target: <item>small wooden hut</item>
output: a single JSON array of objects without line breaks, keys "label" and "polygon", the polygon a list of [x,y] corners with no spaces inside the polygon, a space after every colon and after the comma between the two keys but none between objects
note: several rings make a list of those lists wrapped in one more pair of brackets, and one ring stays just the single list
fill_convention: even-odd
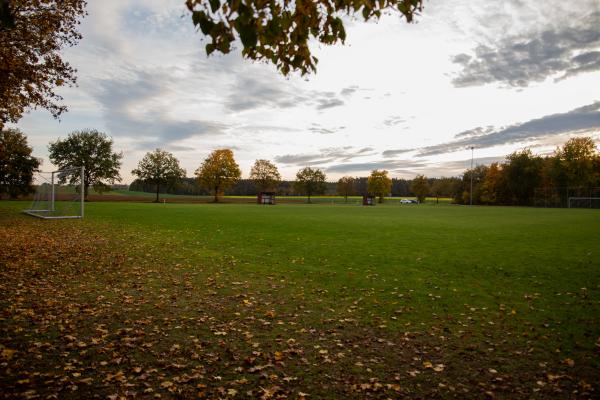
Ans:
[{"label": "small wooden hut", "polygon": [[276,193],[274,192],[260,192],[257,197],[257,203],[259,204],[263,204],[274,205],[275,203],[275,197]]},{"label": "small wooden hut", "polygon": [[374,206],[376,203],[376,197],[372,195],[363,195],[363,203],[361,203],[365,206]]}]

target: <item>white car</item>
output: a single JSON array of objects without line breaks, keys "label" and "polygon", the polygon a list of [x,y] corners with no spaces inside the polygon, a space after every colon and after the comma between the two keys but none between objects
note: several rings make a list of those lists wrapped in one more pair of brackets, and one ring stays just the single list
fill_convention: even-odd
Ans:
[{"label": "white car", "polygon": [[401,199],[400,202],[402,204],[418,204],[418,201],[413,199]]}]

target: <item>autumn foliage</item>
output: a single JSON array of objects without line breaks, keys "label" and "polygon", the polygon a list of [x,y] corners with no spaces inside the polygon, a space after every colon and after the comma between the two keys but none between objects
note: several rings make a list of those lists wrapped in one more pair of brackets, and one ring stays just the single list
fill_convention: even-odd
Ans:
[{"label": "autumn foliage", "polygon": [[310,204],[311,200],[311,196],[315,194],[322,194],[325,190],[326,176],[324,172],[319,169],[309,167],[305,167],[298,171],[296,175],[295,189],[298,192],[306,195]]},{"label": "autumn foliage", "polygon": [[232,185],[240,179],[241,175],[241,171],[237,163],[235,162],[233,152],[229,149],[222,149],[214,151],[206,158],[202,164],[196,171],[197,178],[200,184],[213,191],[214,197],[214,201],[218,202],[220,195],[224,189]]},{"label": "autumn foliage", "polygon": [[17,122],[27,109],[46,108],[55,118],[66,110],[66,106],[60,104],[62,98],[56,91],[57,87],[74,85],[76,81],[76,70],[67,62],[63,60],[59,50],[74,45],[82,38],[77,29],[80,19],[85,13],[86,0],[12,0],[2,3],[4,17],[0,29],[0,130],[6,122]]},{"label": "autumn foliage", "polygon": [[368,179],[368,191],[373,194],[379,198],[379,203],[383,203],[383,200],[385,196],[391,193],[392,184],[392,180],[389,178],[387,170],[374,170],[371,174]]},{"label": "autumn foliage", "polygon": [[40,161],[31,155],[33,149],[28,145],[26,136],[20,131],[16,129],[8,129],[6,130],[0,130],[0,198],[3,194],[7,194],[11,197],[29,193],[33,191],[33,176],[40,166]]},{"label": "autumn foliage", "polygon": [[312,40],[327,45],[345,41],[346,33],[342,16],[359,14],[365,21],[377,19],[385,12],[397,12],[410,23],[422,7],[423,0],[371,0],[363,1],[341,0],[333,2],[325,0],[282,1],[258,1],[186,0],[186,4],[191,13],[193,24],[211,41],[204,47],[208,56],[214,52],[229,53],[236,43],[241,42],[243,57],[272,63],[285,75],[292,71],[299,71],[303,74],[315,71],[318,60],[311,52],[309,44]]},{"label": "autumn foliage", "polygon": [[263,192],[266,191],[275,191],[281,181],[281,176],[276,166],[268,160],[260,159],[255,161],[255,163],[252,167],[250,173],[250,178],[255,184],[258,190]]},{"label": "autumn foliage", "polygon": [[355,186],[355,178],[348,176],[344,176],[338,180],[336,187],[336,191],[338,195],[344,196],[346,203],[349,195],[353,195],[356,189]]},{"label": "autumn foliage", "polygon": [[[481,165],[466,171],[454,189],[454,200],[458,203],[468,203],[470,199],[470,182],[473,177],[473,204],[544,205],[566,206],[568,197],[574,194],[592,197],[589,193],[595,193],[600,186],[600,152],[591,137],[575,137],[558,147],[553,154],[546,156],[535,155],[530,149],[522,149],[509,154],[504,163],[494,163],[489,166]],[[538,204],[537,199],[543,202]]]}]

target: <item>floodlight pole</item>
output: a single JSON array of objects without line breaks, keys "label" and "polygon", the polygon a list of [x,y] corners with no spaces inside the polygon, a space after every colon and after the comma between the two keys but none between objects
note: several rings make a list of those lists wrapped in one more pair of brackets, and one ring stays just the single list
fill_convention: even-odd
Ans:
[{"label": "floodlight pole", "polygon": [[81,170],[81,174],[80,181],[81,179],[80,198],[80,214],[81,214],[80,218],[84,218],[84,208],[85,194],[84,173],[85,168],[82,165]]},{"label": "floodlight pole", "polygon": [[471,160],[470,179],[470,204],[472,207],[473,203],[473,154],[474,148],[475,147],[471,146],[472,156]]},{"label": "floodlight pole", "polygon": [[51,192],[50,209],[52,212],[55,211],[55,189],[54,180],[55,172],[52,172],[51,175]]}]

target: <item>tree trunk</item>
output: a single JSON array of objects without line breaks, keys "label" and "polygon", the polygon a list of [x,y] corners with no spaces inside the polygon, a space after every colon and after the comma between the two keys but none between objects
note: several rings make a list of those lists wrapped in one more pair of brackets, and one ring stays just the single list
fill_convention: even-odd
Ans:
[{"label": "tree trunk", "polygon": [[381,195],[379,197],[379,203],[381,204],[383,203],[384,197],[385,196]]},{"label": "tree trunk", "polygon": [[156,195],[155,202],[158,203],[159,201],[159,191],[160,185],[158,182],[156,185]]},{"label": "tree trunk", "polygon": [[345,197],[345,203],[349,202],[348,201],[347,198],[348,200],[348,195],[346,192]]},{"label": "tree trunk", "polygon": [[88,197],[89,185],[88,183],[84,183],[84,201],[88,202]]},{"label": "tree trunk", "polygon": [[219,186],[215,186],[214,193],[214,202],[217,203],[218,201],[218,190]]},{"label": "tree trunk", "polygon": [[307,191],[307,195],[308,199],[307,201],[310,205],[311,201],[310,199],[311,195],[310,190],[308,193]]}]

